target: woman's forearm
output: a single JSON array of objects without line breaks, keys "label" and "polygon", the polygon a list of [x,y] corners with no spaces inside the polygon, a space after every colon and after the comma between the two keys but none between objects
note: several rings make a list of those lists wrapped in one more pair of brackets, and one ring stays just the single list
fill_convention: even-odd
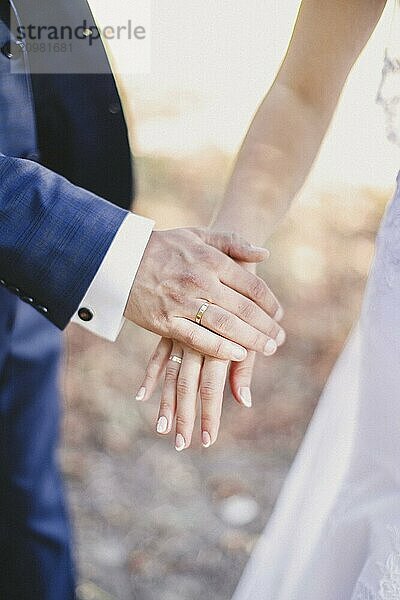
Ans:
[{"label": "woman's forearm", "polygon": [[278,219],[284,214],[293,198],[301,187],[310,170],[330,122],[348,74],[375,27],[387,0],[302,0],[293,33],[287,53],[272,87],[258,110],[241,149],[221,208],[214,222],[214,228],[234,230],[257,244],[263,244],[272,231]]},{"label": "woman's forearm", "polygon": [[285,213],[293,199],[303,184],[310,170],[329,124],[332,113],[320,114],[315,107],[303,100],[298,93],[285,85],[275,83],[259,108],[251,125],[240,151],[221,206],[212,226],[216,229],[233,230],[258,245],[264,244],[278,221]]}]

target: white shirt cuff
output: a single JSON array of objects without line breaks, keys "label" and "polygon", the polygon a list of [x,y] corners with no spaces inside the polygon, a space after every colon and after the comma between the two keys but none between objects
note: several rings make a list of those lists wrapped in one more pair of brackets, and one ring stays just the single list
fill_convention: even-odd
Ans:
[{"label": "white shirt cuff", "polygon": [[113,240],[93,280],[72,319],[73,322],[98,335],[111,341],[116,341],[125,320],[124,312],[131,288],[142,258],[154,226],[154,221],[132,213],[128,213]]}]

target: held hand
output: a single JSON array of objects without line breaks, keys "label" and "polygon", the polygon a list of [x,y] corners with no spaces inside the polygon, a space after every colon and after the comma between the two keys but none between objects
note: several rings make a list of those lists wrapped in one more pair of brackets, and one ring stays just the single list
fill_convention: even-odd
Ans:
[{"label": "held hand", "polygon": [[[231,391],[236,401],[243,406],[249,408],[253,405],[250,390],[256,353],[250,351],[242,362],[231,362],[202,356],[189,348],[167,339],[161,339],[148,364],[142,385],[137,396],[137,400],[149,400],[164,372],[165,374],[156,428],[159,434],[169,434],[175,422],[175,446],[178,451],[188,448],[191,442],[196,412],[197,398],[201,399],[201,435],[203,447],[207,448],[217,441],[224,391],[228,368]],[[255,264],[246,264],[244,267],[255,274]],[[283,344],[284,339],[280,339],[279,345]]]},{"label": "held hand", "polygon": [[[136,398],[141,401],[149,400],[163,374],[165,373],[156,428],[158,434],[170,434],[175,422],[175,446],[178,451],[188,448],[191,442],[196,414],[197,398],[200,397],[201,409],[201,435],[203,447],[207,448],[216,442],[219,429],[223,397],[229,362],[209,357],[203,357],[188,347],[164,338],[159,343],[148,364],[143,382]],[[250,389],[255,357],[255,352],[249,352],[245,360],[239,363],[230,363],[230,382],[233,395],[238,403],[247,408],[252,406]]]},{"label": "held hand", "polygon": [[250,263],[259,262],[267,256],[267,251],[252,246],[236,236],[197,229],[178,229],[153,232],[134,282],[125,312],[126,317],[137,324],[164,337],[174,339],[205,355],[224,360],[241,361],[246,357],[246,348],[268,355],[273,354],[285,335],[278,323],[282,310],[274,295],[260,278],[241,267],[233,259]]},{"label": "held hand", "polygon": [[137,396],[137,400],[148,400],[152,395],[158,382],[165,370],[165,375],[156,427],[157,433],[165,435],[170,433],[175,423],[175,447],[178,452],[190,447],[196,414],[197,398],[200,397],[201,407],[201,419],[202,445],[207,448],[216,441],[219,427],[225,383],[229,362],[209,357],[204,357],[190,348],[164,338],[160,342],[148,364],[142,386]]}]

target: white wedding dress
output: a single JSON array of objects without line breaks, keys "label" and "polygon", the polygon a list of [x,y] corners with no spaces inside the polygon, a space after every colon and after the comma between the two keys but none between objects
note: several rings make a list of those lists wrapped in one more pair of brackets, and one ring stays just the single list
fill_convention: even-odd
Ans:
[{"label": "white wedding dress", "polygon": [[[377,236],[375,257],[369,278],[360,317],[331,375],[266,529],[261,537],[238,585],[233,600],[400,600],[400,171],[395,194],[388,206]],[[395,142],[396,103],[378,93],[378,99],[388,110],[388,136]],[[383,78],[394,72],[386,53]],[[396,92],[400,93],[400,75]]]}]

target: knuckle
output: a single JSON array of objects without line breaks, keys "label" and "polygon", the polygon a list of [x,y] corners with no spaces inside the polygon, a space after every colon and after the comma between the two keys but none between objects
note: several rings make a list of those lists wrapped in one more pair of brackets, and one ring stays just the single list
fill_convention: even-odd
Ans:
[{"label": "knuckle", "polygon": [[181,284],[183,288],[188,289],[197,289],[203,287],[203,278],[199,274],[192,271],[183,271],[180,275],[179,279]]},{"label": "knuckle", "polygon": [[218,358],[225,358],[227,351],[226,343],[221,339],[220,339],[215,342],[214,349],[214,355]]},{"label": "knuckle", "polygon": [[179,377],[177,383],[177,392],[179,396],[186,396],[191,393],[193,387],[190,381],[190,380],[185,377]]},{"label": "knuckle", "polygon": [[256,332],[257,333],[252,334],[249,339],[249,348],[251,348],[255,350],[262,349],[263,349],[268,339],[264,334]]},{"label": "knuckle", "polygon": [[270,305],[271,315],[274,316],[278,310],[279,309],[279,305],[276,299],[273,297],[271,291],[270,293],[271,298],[270,301]]},{"label": "knuckle", "polygon": [[254,278],[250,285],[250,291],[251,297],[258,301],[261,301],[265,299],[266,293],[266,284],[259,278],[258,277],[254,277]]},{"label": "knuckle", "polygon": [[170,409],[170,405],[168,401],[163,398],[160,402],[159,413],[160,414],[165,414]]},{"label": "knuckle", "polygon": [[197,260],[209,264],[213,263],[216,254],[212,247],[206,244],[198,244],[196,247],[195,252]]},{"label": "knuckle", "polygon": [[176,416],[176,428],[181,431],[186,429],[186,428],[190,426],[190,419],[187,414],[178,413]]},{"label": "knuckle", "polygon": [[181,291],[183,290],[170,290],[169,295],[171,300],[176,304],[180,306],[184,304],[186,299],[186,295]]},{"label": "knuckle", "polygon": [[217,314],[215,318],[215,325],[218,331],[224,333],[230,332],[233,326],[233,319],[227,314],[223,312]]},{"label": "knuckle", "polygon": [[238,311],[241,318],[246,321],[250,321],[254,319],[256,315],[256,308],[254,304],[249,301],[245,301],[245,302],[240,303],[238,307]]},{"label": "knuckle", "polygon": [[204,413],[201,418],[202,428],[202,429],[207,430],[210,432],[213,430],[214,426],[214,419],[211,414],[207,413]]},{"label": "knuckle", "polygon": [[167,383],[176,382],[177,378],[177,371],[172,367],[168,367],[166,370],[165,376],[165,380]]},{"label": "knuckle", "polygon": [[270,325],[267,332],[266,332],[268,336],[275,339],[278,335],[278,334],[281,330],[281,328],[273,321],[271,321]]},{"label": "knuckle", "polygon": [[154,382],[157,373],[157,369],[156,365],[152,365],[147,368],[147,370],[145,376],[146,381],[148,385]]},{"label": "knuckle", "polygon": [[162,308],[156,316],[154,320],[155,320],[155,324],[157,328],[159,331],[163,331],[169,327],[170,322],[171,318],[169,313],[166,309]]},{"label": "knuckle", "polygon": [[252,366],[248,365],[243,365],[239,362],[238,365],[235,370],[235,375],[243,381],[248,381],[251,379],[252,371]]},{"label": "knuckle", "polygon": [[184,341],[186,344],[193,347],[197,347],[199,343],[199,335],[195,328],[193,327],[194,328],[190,329],[183,335]]},{"label": "knuckle", "polygon": [[200,395],[202,399],[208,402],[211,402],[215,400],[217,395],[217,390],[215,385],[214,382],[206,380],[207,381],[202,382],[200,386]]}]

